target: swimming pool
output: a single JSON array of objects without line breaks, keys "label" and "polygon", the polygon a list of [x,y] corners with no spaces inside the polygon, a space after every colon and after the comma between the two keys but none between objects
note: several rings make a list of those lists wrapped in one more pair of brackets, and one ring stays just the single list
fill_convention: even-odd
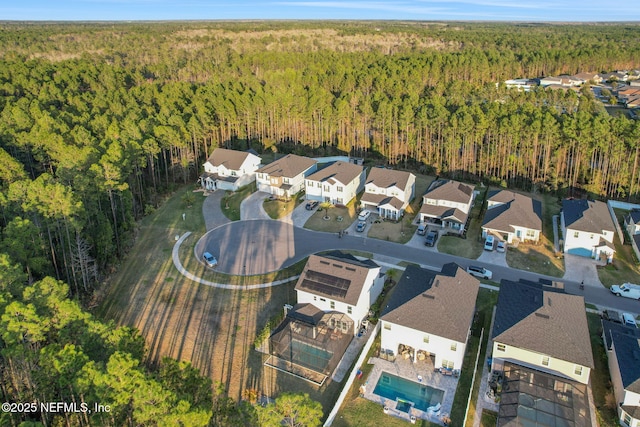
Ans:
[{"label": "swimming pool", "polygon": [[426,412],[429,407],[434,406],[438,403],[442,403],[444,391],[437,389],[412,381],[401,378],[383,371],[373,392],[375,394],[391,400],[397,400],[406,407],[406,402],[413,403],[416,409]]},{"label": "swimming pool", "polygon": [[326,369],[333,354],[332,352],[323,349],[294,339],[291,342],[291,356],[290,354],[291,361],[298,364],[316,371],[322,372]]}]

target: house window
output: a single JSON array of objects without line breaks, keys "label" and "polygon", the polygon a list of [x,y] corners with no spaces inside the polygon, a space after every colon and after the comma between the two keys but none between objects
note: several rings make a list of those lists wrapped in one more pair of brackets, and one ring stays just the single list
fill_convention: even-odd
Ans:
[{"label": "house window", "polygon": [[321,188],[321,184],[319,181],[317,184],[317,188]]},{"label": "house window", "polygon": [[429,343],[429,336],[424,336],[423,338],[423,342],[427,344]]},{"label": "house window", "polygon": [[574,238],[578,238],[579,236],[579,232],[577,231],[575,231],[573,236]]},{"label": "house window", "polygon": [[387,323],[384,323],[384,329],[389,330],[391,330],[391,324]]},{"label": "house window", "polygon": [[583,367],[580,365],[575,365],[574,370],[574,374],[577,375],[582,376]]},{"label": "house window", "polygon": [[317,296],[314,296],[313,299],[315,301],[317,301]]},{"label": "house window", "polygon": [[331,309],[335,309],[335,303],[334,301],[330,301],[330,307]]},{"label": "house window", "polygon": [[534,238],[535,236],[535,231],[533,230],[527,230],[526,235],[526,237],[530,238]]},{"label": "house window", "polygon": [[289,184],[289,179],[287,178],[283,178],[283,182],[286,184]]},{"label": "house window", "polygon": [[590,239],[594,239],[594,234],[591,234],[590,237]]},{"label": "house window", "polygon": [[341,198],[337,198],[336,201],[337,204],[344,204],[343,201],[343,199]]},{"label": "house window", "polygon": [[629,426],[631,426],[632,418],[630,415],[625,413],[624,416],[624,422]]},{"label": "house window", "polygon": [[324,302],[327,300],[324,298],[320,298],[320,301]]},{"label": "house window", "polygon": [[550,360],[551,359],[547,356],[543,356],[541,362],[543,366],[549,366]]},{"label": "house window", "polygon": [[455,343],[451,343],[450,349],[452,350],[450,351],[456,351],[457,349],[457,343],[453,342]]},{"label": "house window", "polygon": [[330,191],[330,187],[328,186],[324,186],[324,190],[325,192],[329,192]]},{"label": "house window", "polygon": [[231,176],[236,176],[237,175],[236,171],[231,171]]},{"label": "house window", "polygon": [[502,344],[497,344],[497,351],[505,352],[506,350],[506,345]]},{"label": "house window", "polygon": [[347,309],[348,314],[352,314],[352,307],[350,306],[348,306]]},{"label": "house window", "polygon": [[448,369],[453,369],[454,364],[453,361],[443,360],[442,363],[442,367]]},{"label": "house window", "polygon": [[338,186],[337,188],[337,192],[343,192],[343,188],[342,186]]}]

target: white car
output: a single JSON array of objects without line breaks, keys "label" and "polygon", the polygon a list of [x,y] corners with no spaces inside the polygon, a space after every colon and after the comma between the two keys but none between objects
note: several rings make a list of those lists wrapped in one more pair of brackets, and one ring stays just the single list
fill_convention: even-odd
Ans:
[{"label": "white car", "polygon": [[369,217],[371,215],[371,211],[367,210],[362,210],[358,216],[358,220],[361,221],[366,221]]},{"label": "white car", "polygon": [[217,266],[218,263],[216,258],[211,254],[209,252],[205,252],[203,255],[203,258],[205,262],[207,265],[208,266],[212,268],[216,266]]},{"label": "white car", "polygon": [[506,242],[499,240],[497,243],[496,247],[496,251],[500,253],[504,253],[506,249]]},{"label": "white car", "polygon": [[633,284],[629,283],[625,283],[619,286],[615,285],[611,286],[610,291],[617,296],[620,296],[633,299],[640,299],[640,286]]},{"label": "white car", "polygon": [[636,328],[638,327],[635,319],[633,315],[629,313],[622,313],[622,321],[624,325],[629,326]]},{"label": "white car", "polygon": [[495,250],[494,249],[495,236],[489,235],[486,238],[486,240],[484,246],[484,250],[491,251]]},{"label": "white car", "polygon": [[482,278],[488,280],[492,279],[492,271],[489,270],[482,267],[476,266],[469,266],[466,271],[470,274],[474,276]]}]

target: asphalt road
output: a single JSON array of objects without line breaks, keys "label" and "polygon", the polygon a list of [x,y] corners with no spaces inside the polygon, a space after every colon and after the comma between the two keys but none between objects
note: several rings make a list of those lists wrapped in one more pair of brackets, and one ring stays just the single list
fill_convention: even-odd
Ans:
[{"label": "asphalt road", "polygon": [[567,293],[584,295],[586,302],[602,307],[609,307],[634,313],[640,312],[640,302],[614,296],[605,287],[587,286],[581,291],[578,282],[566,281],[557,278],[469,259],[390,242],[350,234],[339,238],[337,234],[318,232],[296,227],[286,222],[270,220],[249,220],[232,222],[212,229],[199,240],[195,248],[196,254],[201,254],[206,250],[218,258],[219,263],[217,269],[222,272],[237,275],[252,275],[276,271],[288,266],[314,253],[335,249],[359,250],[410,262],[439,270],[446,263],[455,262],[464,268],[470,265],[481,266],[493,271],[493,281],[498,282],[502,279],[517,281],[523,279],[536,281],[540,278],[564,281]]}]

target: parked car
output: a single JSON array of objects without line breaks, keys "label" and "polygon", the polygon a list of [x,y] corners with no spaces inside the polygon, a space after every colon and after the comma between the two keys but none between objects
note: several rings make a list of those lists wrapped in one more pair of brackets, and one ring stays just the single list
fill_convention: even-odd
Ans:
[{"label": "parked car", "polygon": [[367,210],[362,210],[358,216],[358,220],[361,221],[366,221],[369,217],[371,215],[371,211]]},{"label": "parked car", "polygon": [[494,236],[490,235],[489,234],[486,238],[486,240],[484,246],[484,250],[491,251],[495,250],[494,249],[494,244],[495,240]]},{"label": "parked car", "polygon": [[640,286],[633,284],[629,283],[625,283],[619,286],[614,284],[610,289],[610,291],[617,296],[621,296],[634,299],[640,299]]},{"label": "parked car", "polygon": [[630,326],[636,328],[638,327],[635,318],[632,314],[628,313],[622,313],[622,323],[627,326]]},{"label": "parked car", "polygon": [[359,221],[356,226],[356,232],[362,232],[365,230],[366,226],[366,222],[362,221]]},{"label": "parked car", "polygon": [[466,271],[470,274],[474,276],[489,280],[492,279],[492,272],[482,267],[476,266],[469,266]]},{"label": "parked car", "polygon": [[216,258],[211,254],[209,252],[205,252],[203,255],[203,258],[205,262],[207,265],[208,266],[212,268],[216,266],[217,266],[218,262]]},{"label": "parked car", "polygon": [[434,246],[437,240],[438,236],[438,231],[434,230],[432,230],[427,233],[425,240],[425,245],[428,246]]},{"label": "parked car", "polygon": [[604,320],[608,320],[613,322],[620,323],[622,322],[620,315],[617,311],[605,309],[602,313],[602,316],[601,316]]},{"label": "parked car", "polygon": [[306,210],[312,210],[316,208],[318,206],[319,202],[317,201],[309,201],[308,203],[307,201],[306,207],[305,205]]},{"label": "parked car", "polygon": [[501,240],[500,239],[497,243],[496,247],[496,251],[502,253],[504,253],[506,249],[506,242]]},{"label": "parked car", "polygon": [[420,235],[425,235],[428,227],[426,223],[420,223],[417,230],[417,234]]}]

